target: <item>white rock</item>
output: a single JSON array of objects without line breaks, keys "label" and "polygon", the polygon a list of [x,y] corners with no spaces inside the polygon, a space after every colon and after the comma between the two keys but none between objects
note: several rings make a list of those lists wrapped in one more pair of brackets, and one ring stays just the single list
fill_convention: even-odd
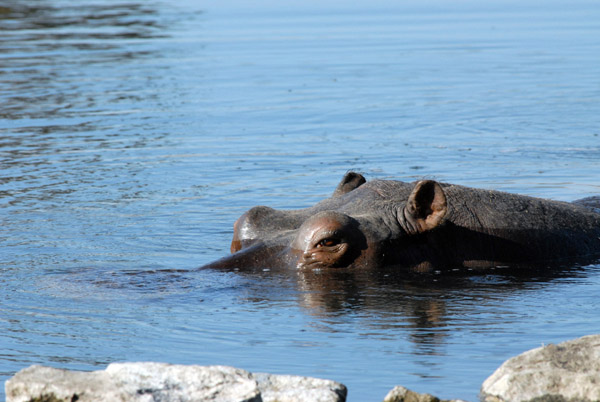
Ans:
[{"label": "white rock", "polygon": [[114,389],[114,385],[111,378],[104,372],[99,371],[93,372],[80,372],[64,370],[34,365],[20,371],[5,383],[6,402],[25,402],[37,398],[54,396],[58,400],[72,401],[70,400],[90,401],[102,394],[103,398],[97,400],[107,400],[112,399],[116,401],[123,400],[120,392]]},{"label": "white rock", "polygon": [[52,401],[71,401],[86,402],[90,401],[177,402],[302,402],[306,401],[323,402],[344,402],[346,398],[346,386],[332,381],[306,377],[282,375],[258,374],[254,375],[244,370],[225,366],[189,366],[160,363],[113,363],[108,366],[106,370],[90,372],[72,371],[40,366],[32,366],[21,371],[5,383],[7,402],[25,402],[37,398]]},{"label": "white rock", "polygon": [[342,402],[346,400],[347,390],[345,386],[335,381],[315,378],[289,375],[276,375],[261,373],[255,373],[254,378],[258,381],[258,386],[261,391],[263,402],[304,402],[308,401],[315,402]]},{"label": "white rock", "polygon": [[161,363],[124,363],[109,365],[106,371],[82,372],[35,366],[22,370],[5,383],[7,402],[24,402],[36,398],[53,396],[58,400],[85,402],[90,401],[124,401],[147,402],[153,401],[172,402],[212,401],[217,402],[260,402],[261,398],[257,383],[248,372],[230,367],[220,366],[192,366],[172,365]]},{"label": "white rock", "polygon": [[106,370],[118,388],[123,390],[128,395],[139,397],[139,399],[129,399],[143,401],[180,402],[189,401],[260,401],[260,393],[256,382],[249,372],[236,368],[224,366],[198,366],[174,365],[162,363],[113,363],[108,366]]},{"label": "white rock", "polygon": [[600,335],[591,335],[554,345],[550,345],[531,350],[508,360],[497,369],[483,384],[481,391],[483,399],[488,402],[507,401],[529,401],[537,397],[539,401],[600,401]]}]

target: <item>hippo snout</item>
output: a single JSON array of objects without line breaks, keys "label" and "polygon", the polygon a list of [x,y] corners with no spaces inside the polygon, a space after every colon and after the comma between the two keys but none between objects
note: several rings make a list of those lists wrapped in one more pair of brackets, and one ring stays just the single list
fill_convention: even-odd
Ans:
[{"label": "hippo snout", "polygon": [[[299,268],[318,268],[347,266],[360,254],[362,249],[366,248],[366,240],[360,229],[359,222],[347,215],[334,211],[323,211],[307,216],[295,216],[264,206],[259,206],[251,209],[242,215],[234,224],[234,231],[230,249],[232,254],[254,255],[253,259],[243,258],[246,265],[252,260],[264,262],[266,253],[265,238],[271,249],[276,245],[282,257],[280,262]],[[269,252],[271,259],[274,253]]]},{"label": "hippo snout", "polygon": [[254,244],[259,240],[263,240],[271,236],[275,233],[293,228],[293,222],[287,217],[285,213],[266,206],[258,206],[250,209],[237,219],[234,225],[234,230],[233,237],[230,249],[232,253],[237,252]]}]

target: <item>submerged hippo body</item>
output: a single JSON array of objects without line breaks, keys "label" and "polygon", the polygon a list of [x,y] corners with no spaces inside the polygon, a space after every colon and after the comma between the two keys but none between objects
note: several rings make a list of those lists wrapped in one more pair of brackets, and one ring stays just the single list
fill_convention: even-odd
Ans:
[{"label": "submerged hippo body", "polygon": [[281,211],[261,206],[250,209],[236,221],[230,255],[206,267],[232,269],[287,267],[301,269],[347,268],[354,269],[389,267],[424,272],[464,267],[475,268],[529,265],[600,257],[600,199],[592,198],[572,203],[553,201],[495,191],[483,190],[425,180],[414,183],[384,180],[366,181],[362,175],[351,172],[346,174],[332,196],[309,208],[289,211]]}]

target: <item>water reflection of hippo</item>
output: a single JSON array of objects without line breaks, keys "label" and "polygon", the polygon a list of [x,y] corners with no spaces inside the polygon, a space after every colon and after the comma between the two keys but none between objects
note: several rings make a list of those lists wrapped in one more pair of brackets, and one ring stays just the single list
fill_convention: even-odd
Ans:
[{"label": "water reflection of hippo", "polygon": [[331,197],[303,210],[281,211],[262,206],[254,207],[242,215],[235,224],[230,256],[214,262],[206,267],[232,269],[291,267],[301,269],[336,268],[366,268],[395,267],[421,272],[454,268],[488,268],[498,266],[517,266],[600,257],[600,198],[590,198],[570,203],[547,200],[495,191],[477,189],[425,180],[414,183],[383,180],[366,181],[362,175],[350,171],[344,177]]}]

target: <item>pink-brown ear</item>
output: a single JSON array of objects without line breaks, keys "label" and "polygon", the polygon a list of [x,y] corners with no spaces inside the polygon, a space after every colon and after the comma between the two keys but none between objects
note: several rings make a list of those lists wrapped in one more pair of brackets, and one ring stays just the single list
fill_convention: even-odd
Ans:
[{"label": "pink-brown ear", "polygon": [[364,176],[358,173],[350,171],[345,174],[341,181],[338,185],[332,196],[334,197],[342,195],[347,193],[359,187],[367,181]]},{"label": "pink-brown ear", "polygon": [[421,233],[431,230],[442,224],[447,212],[447,204],[446,197],[442,188],[437,182],[430,180],[424,180],[418,182],[409,197],[405,209],[405,216],[414,228],[416,232]]}]

